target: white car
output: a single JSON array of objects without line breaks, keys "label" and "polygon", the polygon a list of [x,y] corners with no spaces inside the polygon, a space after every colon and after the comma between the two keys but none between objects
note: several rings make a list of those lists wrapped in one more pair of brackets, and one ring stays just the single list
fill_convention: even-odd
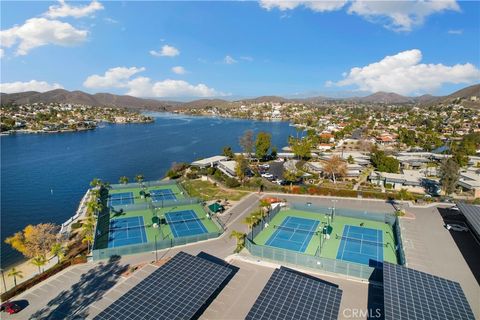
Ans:
[{"label": "white car", "polygon": [[450,210],[459,211],[459,208],[456,206],[451,207],[449,208]]},{"label": "white car", "polygon": [[263,176],[261,177],[268,179],[273,179],[273,174],[269,173],[265,173],[260,175]]},{"label": "white car", "polygon": [[273,183],[275,183],[279,185],[282,185],[283,181],[284,180],[278,179],[274,180]]},{"label": "white car", "polygon": [[445,226],[447,230],[462,232],[467,232],[470,230],[466,227],[458,224],[446,224]]}]

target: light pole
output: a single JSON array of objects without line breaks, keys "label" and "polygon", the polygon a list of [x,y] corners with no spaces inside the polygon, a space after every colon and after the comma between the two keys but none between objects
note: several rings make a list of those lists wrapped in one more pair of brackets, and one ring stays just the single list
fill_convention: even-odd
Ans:
[{"label": "light pole", "polygon": [[333,205],[332,207],[331,220],[333,224],[335,212],[335,206],[337,201],[338,203],[338,200],[331,200],[331,201]]},{"label": "light pole", "polygon": [[4,269],[2,269],[4,268],[0,269],[0,271],[2,275],[4,290],[5,293],[7,290],[5,278],[4,273]]},{"label": "light pole", "polygon": [[159,261],[158,260],[158,256],[157,245],[157,235],[155,232],[155,262]]}]

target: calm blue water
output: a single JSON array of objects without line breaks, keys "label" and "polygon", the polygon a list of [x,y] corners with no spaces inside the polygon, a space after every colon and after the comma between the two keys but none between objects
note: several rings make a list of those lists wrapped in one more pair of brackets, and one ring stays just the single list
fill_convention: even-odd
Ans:
[{"label": "calm blue water", "polygon": [[169,114],[156,114],[156,122],[151,124],[110,125],[91,131],[75,133],[4,136],[0,138],[1,149],[1,263],[3,267],[21,260],[22,256],[3,243],[5,238],[29,224],[47,222],[62,223],[74,214],[80,200],[88,188],[91,180],[95,177],[117,184],[119,176],[126,175],[132,179],[136,173],[143,173],[147,180],[161,179],[173,162],[190,162],[198,158],[220,154],[224,145],[231,145],[235,150],[239,150],[238,139],[245,130],[266,131],[272,133],[272,142],[279,149],[286,145],[288,136],[295,134],[295,129],[284,122],[261,122],[257,121],[178,116]]}]

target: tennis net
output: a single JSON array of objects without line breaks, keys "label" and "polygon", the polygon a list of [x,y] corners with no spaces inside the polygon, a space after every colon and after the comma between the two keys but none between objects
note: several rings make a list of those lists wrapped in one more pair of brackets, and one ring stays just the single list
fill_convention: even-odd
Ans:
[{"label": "tennis net", "polygon": [[110,232],[114,231],[115,232],[133,230],[144,229],[148,227],[150,227],[150,225],[144,225],[130,226],[124,227],[126,226],[119,226],[111,225],[109,229]]},{"label": "tennis net", "polygon": [[168,221],[165,222],[168,224],[172,224],[185,223],[195,221],[200,221],[205,219],[205,217],[200,217],[202,218],[194,218],[182,220]]},{"label": "tennis net", "polygon": [[318,234],[318,231],[312,230],[303,229],[299,228],[295,228],[283,226],[274,225],[275,230],[276,229],[279,229],[292,232],[306,233],[311,234]]},{"label": "tennis net", "polygon": [[343,236],[339,236],[337,233],[336,238],[337,239],[341,239],[359,243],[364,244],[379,246],[387,247],[387,244],[386,244],[379,242],[368,240],[361,239],[348,237]]}]

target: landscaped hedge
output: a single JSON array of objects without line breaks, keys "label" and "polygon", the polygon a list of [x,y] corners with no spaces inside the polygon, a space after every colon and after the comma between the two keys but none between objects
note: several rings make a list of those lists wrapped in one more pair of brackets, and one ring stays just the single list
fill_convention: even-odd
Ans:
[{"label": "landscaped hedge", "polygon": [[63,261],[50,268],[42,273],[37,275],[32,278],[25,281],[19,284],[15,287],[3,293],[0,297],[1,301],[5,301],[25,291],[48,278],[73,265],[87,262],[87,258],[84,256],[77,256],[87,250],[87,246],[80,242],[81,245],[75,246],[67,255],[66,260]]},{"label": "landscaped hedge", "polygon": [[338,189],[328,188],[316,186],[294,186],[290,187],[285,187],[283,191],[287,193],[298,194],[305,194],[327,196],[347,197],[351,197],[355,198],[358,197],[376,199],[382,199],[386,200],[391,199],[400,199],[397,193],[389,192],[384,193],[380,192],[370,191],[359,191],[348,189]]}]

